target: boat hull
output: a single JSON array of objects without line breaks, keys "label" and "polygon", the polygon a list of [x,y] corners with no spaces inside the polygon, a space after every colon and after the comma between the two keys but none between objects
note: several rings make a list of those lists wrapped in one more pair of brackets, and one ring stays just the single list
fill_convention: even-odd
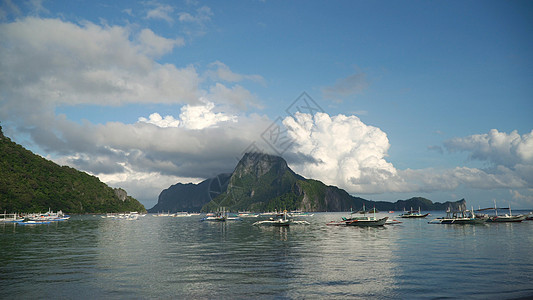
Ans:
[{"label": "boat hull", "polygon": [[455,218],[457,219],[451,218],[444,218],[440,219],[435,219],[427,223],[434,224],[482,224],[486,221],[482,219],[472,218]]},{"label": "boat hull", "polygon": [[348,226],[381,226],[385,225],[386,221],[387,221],[388,217],[384,217],[384,218],[373,220],[355,220],[347,221],[344,223]]},{"label": "boat hull", "polygon": [[489,217],[491,218],[487,219],[487,222],[499,223],[512,222],[521,222],[527,218],[524,216],[497,216],[495,217]]}]

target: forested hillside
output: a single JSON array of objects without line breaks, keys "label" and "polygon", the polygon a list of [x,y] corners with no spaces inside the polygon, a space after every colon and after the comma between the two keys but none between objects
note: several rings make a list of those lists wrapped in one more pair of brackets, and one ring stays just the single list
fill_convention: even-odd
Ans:
[{"label": "forested hillside", "polygon": [[0,127],[0,212],[34,212],[51,210],[62,210],[69,213],[97,213],[127,211],[145,211],[144,206],[135,199],[127,195],[123,189],[113,189],[102,182],[96,177],[66,166],[60,166],[55,163],[35,154],[10,140],[9,138],[4,136]]}]

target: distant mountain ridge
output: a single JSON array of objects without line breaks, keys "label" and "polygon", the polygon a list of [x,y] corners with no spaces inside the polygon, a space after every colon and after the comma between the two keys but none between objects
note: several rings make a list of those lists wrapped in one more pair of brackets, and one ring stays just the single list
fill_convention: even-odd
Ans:
[{"label": "distant mountain ridge", "polygon": [[165,211],[213,211],[221,207],[225,207],[230,210],[262,211],[285,210],[320,211],[347,211],[351,209],[358,210],[362,208],[363,204],[369,209],[374,207],[383,211],[408,209],[413,208],[425,210],[444,210],[449,207],[455,208],[465,203],[464,199],[455,202],[435,203],[425,198],[417,197],[406,200],[399,200],[395,203],[383,201],[373,201],[349,195],[346,191],[334,186],[328,186],[318,180],[306,179],[292,171],[282,157],[260,153],[246,153],[237,165],[231,174],[221,174],[216,177],[205,180],[198,184],[176,184],[163,191],[160,195],[157,204],[148,212]]},{"label": "distant mountain ridge", "polygon": [[101,182],[98,178],[66,166],[60,166],[55,163],[35,154],[12,141],[3,135],[0,125],[0,211],[13,212],[37,212],[51,209],[55,211],[60,210],[69,213],[96,213],[134,211],[145,212],[144,206],[122,189],[114,189]]}]

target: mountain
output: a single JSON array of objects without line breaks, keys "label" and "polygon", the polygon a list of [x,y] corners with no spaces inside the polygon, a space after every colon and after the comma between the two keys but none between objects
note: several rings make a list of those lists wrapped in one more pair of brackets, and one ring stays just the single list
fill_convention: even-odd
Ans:
[{"label": "mountain", "polygon": [[226,190],[227,186],[227,182],[231,175],[232,174],[221,174],[216,177],[205,180],[198,184],[194,184],[190,183],[186,184],[178,183],[169,187],[161,192],[158,199],[158,203],[147,211],[151,213],[164,212],[171,212],[173,213],[182,211],[197,212],[201,210],[203,206],[211,201],[213,197],[217,196]]},{"label": "mountain", "polygon": [[55,163],[35,154],[12,141],[2,133],[2,128],[0,125],[0,211],[13,212],[33,212],[53,210],[62,210],[69,213],[97,213],[131,211],[145,211],[144,206],[135,199],[128,195],[124,189],[114,189],[101,182],[98,178],[66,166],[60,166]]},{"label": "mountain", "polygon": [[233,211],[243,210],[252,211],[296,210],[309,211],[339,211],[360,210],[364,204],[367,209],[375,208],[382,211],[401,210],[419,207],[423,210],[444,210],[449,207],[455,208],[466,203],[464,199],[455,202],[435,203],[425,198],[417,197],[405,200],[399,200],[394,203],[383,201],[374,201],[352,196],[344,190],[334,186],[329,186],[317,180],[306,179],[291,170],[284,159],[280,157],[261,153],[246,153],[237,165],[232,173],[219,175],[205,180],[198,184],[176,184],[161,192],[158,202],[149,212],[168,211],[172,212],[183,211],[215,211],[221,206]]}]

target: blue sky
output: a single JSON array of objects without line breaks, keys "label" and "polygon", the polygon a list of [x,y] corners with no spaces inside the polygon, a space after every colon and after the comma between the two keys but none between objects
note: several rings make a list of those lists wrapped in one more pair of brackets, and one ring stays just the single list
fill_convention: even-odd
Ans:
[{"label": "blue sky", "polygon": [[[533,5],[527,1],[233,1],[37,1],[1,1],[0,14],[0,119],[5,133],[15,141],[49,159],[92,173],[111,186],[122,187],[148,207],[154,206],[160,191],[177,182],[196,182],[219,173],[231,171],[239,155],[253,144],[260,150],[284,156],[296,172],[343,188],[352,194],[370,199],[394,201],[420,195],[439,202],[466,198],[468,205],[487,206],[495,201],[518,208],[533,208]],[[320,112],[302,110],[291,116],[286,111],[293,103],[302,105],[302,92],[319,106]],[[279,147],[264,134],[268,128],[280,129],[287,141]]]}]

